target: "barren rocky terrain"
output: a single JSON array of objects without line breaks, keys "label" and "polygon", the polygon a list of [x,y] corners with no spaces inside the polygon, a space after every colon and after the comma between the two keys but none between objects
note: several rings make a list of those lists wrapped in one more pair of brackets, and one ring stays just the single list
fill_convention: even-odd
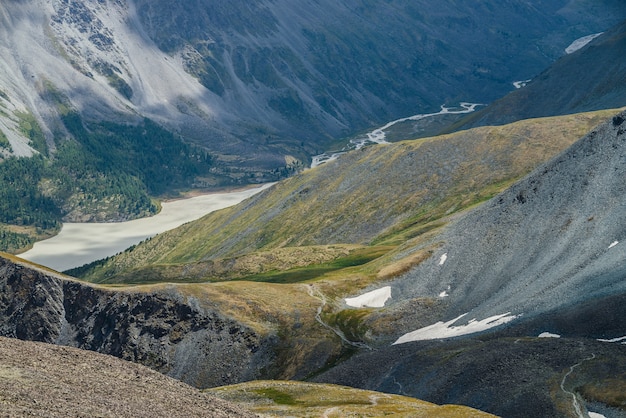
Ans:
[{"label": "barren rocky terrain", "polygon": [[0,415],[10,417],[28,416],[39,417],[143,417],[148,418],[172,416],[225,418],[230,417],[252,417],[257,416],[233,404],[203,393],[199,390],[140,365],[124,361],[111,356],[73,348],[0,337]]}]

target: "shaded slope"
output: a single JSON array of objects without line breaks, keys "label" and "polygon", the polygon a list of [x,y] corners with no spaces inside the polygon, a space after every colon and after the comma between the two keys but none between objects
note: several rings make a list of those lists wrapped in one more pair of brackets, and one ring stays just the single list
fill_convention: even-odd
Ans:
[{"label": "shaded slope", "polygon": [[140,417],[171,416],[254,417],[255,415],[235,405],[205,394],[196,389],[142,366],[97,353],[40,343],[28,342],[0,337],[0,396],[2,400],[2,413],[7,416],[74,417],[95,416]]},{"label": "shaded slope", "polygon": [[46,100],[52,88],[67,97],[67,104],[88,121],[130,122],[145,116],[181,134],[186,140],[201,144],[221,158],[220,168],[239,180],[242,173],[264,174],[286,165],[285,156],[293,156],[302,161],[336,138],[395,118],[434,109],[444,102],[464,100],[488,102],[505,93],[513,81],[538,72],[555,59],[570,42],[581,36],[601,31],[625,17],[626,12],[618,0],[546,0],[539,7],[520,0],[493,2],[478,6],[449,1],[341,2],[329,1],[216,2],[212,0],[178,1],[109,1],[53,2],[33,0],[2,3],[0,39],[1,58],[0,103],[6,110],[6,116],[0,115],[0,126],[17,155],[32,155],[32,142],[17,128],[20,112],[28,111],[40,125],[51,149],[65,133],[58,125],[59,107]]},{"label": "shaded slope", "polygon": [[[236,207],[221,211],[140,244],[131,250],[94,267],[93,272],[74,272],[90,280],[99,280],[125,272],[131,277],[138,268],[163,265],[197,266],[197,272],[205,267],[207,279],[211,277],[211,261],[238,257],[261,250],[266,251],[286,247],[338,244],[358,244],[397,245],[419,232],[423,225],[490,197],[546,159],[564,149],[612,112],[530,121],[497,128],[483,128],[452,135],[367,148],[348,154],[337,160],[287,180]],[[177,280],[183,273],[175,270],[163,279]],[[295,265],[284,257],[286,269]],[[202,275],[189,276],[187,280],[202,279]]]},{"label": "shaded slope", "polygon": [[626,22],[622,22],[593,41],[585,47],[569,55],[563,56],[524,87],[517,90],[496,101],[487,107],[465,118],[455,125],[455,129],[465,129],[478,126],[503,124],[524,119],[619,107],[626,105],[626,64],[623,59],[626,54]]},{"label": "shaded slope", "polygon": [[532,338],[531,337],[497,339],[485,338],[418,342],[391,347],[357,356],[314,380],[417,397],[436,403],[454,403],[466,405],[504,417],[574,417],[582,415],[576,413],[573,401],[574,395],[582,414],[592,410],[608,417],[622,417],[626,413],[622,395],[626,386],[626,354],[623,346],[584,339]]}]

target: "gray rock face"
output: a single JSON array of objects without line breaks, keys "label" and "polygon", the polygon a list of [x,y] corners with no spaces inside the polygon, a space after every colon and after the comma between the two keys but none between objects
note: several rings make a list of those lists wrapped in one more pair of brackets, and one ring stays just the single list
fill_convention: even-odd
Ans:
[{"label": "gray rock face", "polygon": [[271,337],[263,337],[244,325],[201,307],[190,298],[186,299],[174,290],[152,293],[107,291],[64,279],[0,258],[0,334],[8,337],[66,345],[108,354],[145,365],[197,387],[217,386],[262,377],[262,369],[268,366],[273,357],[272,348],[277,341]]},{"label": "gray rock face", "polygon": [[[626,223],[626,113],[622,113],[593,131],[570,148],[497,197],[449,225],[437,239],[441,244],[431,258],[394,283],[393,301],[401,301],[417,297],[436,297],[443,291],[448,291],[446,321],[469,311],[469,317],[481,319],[508,312],[526,317],[592,299],[626,292],[626,267],[623,262],[626,257]],[[444,253],[447,258],[444,264],[439,264]]]}]

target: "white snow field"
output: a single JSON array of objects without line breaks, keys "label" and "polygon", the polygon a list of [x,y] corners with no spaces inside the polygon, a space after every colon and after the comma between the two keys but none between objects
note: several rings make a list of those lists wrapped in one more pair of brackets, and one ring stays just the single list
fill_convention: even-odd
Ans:
[{"label": "white snow field", "polygon": [[346,298],[345,301],[347,305],[355,308],[368,307],[377,308],[384,307],[386,302],[391,298],[391,286],[385,286],[385,287],[366,293],[357,297],[351,298]]},{"label": "white snow field", "polygon": [[571,43],[565,50],[566,54],[570,54],[582,48],[594,39],[599,36],[602,35],[603,32],[599,33],[598,33],[585,36],[578,39]]},{"label": "white snow field", "polygon": [[538,338],[561,338],[561,336],[560,335],[548,332],[544,332],[540,334],[539,333]]},{"label": "white snow field", "polygon": [[66,223],[58,235],[47,240],[36,243],[32,249],[18,256],[22,258],[48,267],[58,271],[63,271],[89,263],[119,253],[129,247],[157,234],[177,227],[183,224],[200,218],[208,213],[234,205],[259,192],[273,185],[266,184],[262,186],[240,191],[210,194],[163,203],[161,212],[154,216],[126,222],[112,223]]},{"label": "white snow field", "polygon": [[487,330],[494,327],[507,323],[517,318],[517,315],[511,315],[509,312],[504,314],[492,316],[480,321],[473,319],[464,325],[451,326],[456,322],[468,314],[467,313],[447,322],[438,322],[434,324],[406,334],[397,339],[393,344],[394,345],[415,341],[451,338],[475,333]]}]

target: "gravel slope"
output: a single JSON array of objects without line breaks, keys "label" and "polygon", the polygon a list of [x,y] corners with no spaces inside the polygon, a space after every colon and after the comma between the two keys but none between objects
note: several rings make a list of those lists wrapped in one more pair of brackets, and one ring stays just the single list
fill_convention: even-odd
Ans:
[{"label": "gravel slope", "polygon": [[2,416],[77,417],[162,417],[166,416],[207,417],[252,417],[257,416],[232,404],[205,394],[194,388],[142,366],[105,355],[77,349],[0,337],[0,408]]}]

